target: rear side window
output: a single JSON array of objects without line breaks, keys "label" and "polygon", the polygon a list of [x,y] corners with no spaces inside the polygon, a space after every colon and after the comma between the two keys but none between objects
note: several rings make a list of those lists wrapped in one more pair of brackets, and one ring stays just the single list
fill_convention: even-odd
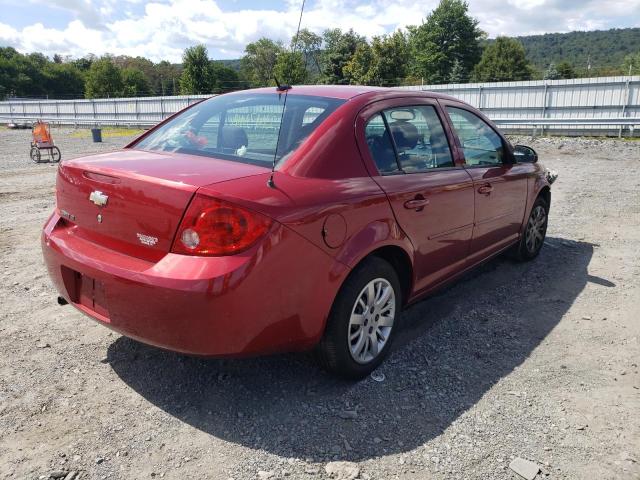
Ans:
[{"label": "rear side window", "polygon": [[370,119],[365,128],[365,134],[368,147],[378,169],[381,174],[390,174],[400,172],[388,129],[386,127],[382,114],[377,114]]},{"label": "rear side window", "polygon": [[342,104],[343,100],[315,96],[289,95],[284,108],[284,95],[244,93],[217,96],[192,107],[172,119],[135,144],[134,148],[146,150],[174,152],[220,158],[270,167],[274,159],[280,160],[292,152],[332,113]]},{"label": "rear side window", "polygon": [[402,170],[408,173],[426,171],[434,168],[453,167],[454,163],[442,125],[434,107],[430,106],[417,106],[415,107],[404,107],[391,109],[384,112],[397,149],[398,159]]},{"label": "rear side window", "polygon": [[466,164],[472,166],[481,166],[502,165],[504,156],[504,146],[501,138],[488,124],[475,114],[466,110],[453,107],[447,107],[447,111],[462,146],[464,153]]},{"label": "rear side window", "polygon": [[400,170],[404,173],[413,173],[424,172],[439,168],[454,167],[453,159],[443,127],[434,107],[433,106],[405,106],[385,110],[373,117],[366,126],[365,133],[370,151],[381,174],[396,173]]}]

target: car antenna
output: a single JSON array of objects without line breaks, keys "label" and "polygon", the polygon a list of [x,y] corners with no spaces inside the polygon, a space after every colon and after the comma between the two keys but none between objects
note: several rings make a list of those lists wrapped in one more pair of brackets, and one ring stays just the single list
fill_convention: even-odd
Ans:
[{"label": "car antenna", "polygon": [[274,154],[271,171],[267,184],[271,188],[275,188],[274,178],[275,169],[277,162],[277,157],[282,127],[286,106],[288,92],[292,87],[286,84],[281,84],[274,75],[274,79],[277,86],[276,89],[280,96],[284,92],[283,108],[280,120],[280,125],[277,138]]},{"label": "car antenna", "polygon": [[[279,93],[280,95],[284,90],[285,95],[280,123],[280,127],[278,131],[276,146],[273,159],[271,173],[267,183],[270,188],[275,188],[274,178],[273,180],[277,160],[277,156],[281,130],[284,117],[288,92],[292,87],[287,84],[281,84],[274,75],[274,79]],[[299,20],[294,42],[291,46],[292,53],[294,53],[297,46],[301,24],[303,14],[306,0],[302,0]]]}]

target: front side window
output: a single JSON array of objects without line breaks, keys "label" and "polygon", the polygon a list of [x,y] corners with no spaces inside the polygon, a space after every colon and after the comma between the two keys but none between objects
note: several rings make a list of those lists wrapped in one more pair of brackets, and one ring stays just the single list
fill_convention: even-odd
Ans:
[{"label": "front side window", "polygon": [[471,166],[494,165],[502,165],[504,157],[504,146],[501,138],[489,125],[476,115],[466,110],[453,107],[447,107],[447,111],[463,148],[466,164]]},{"label": "front side window", "polygon": [[408,173],[424,172],[435,168],[454,167],[454,163],[444,130],[434,107],[430,106],[405,106],[385,110],[371,118],[365,128],[365,136],[372,156],[381,174],[385,174],[401,172]]},{"label": "front side window", "polygon": [[196,105],[177,116],[135,144],[133,148],[144,150],[174,152],[213,157],[270,167],[275,157],[277,161],[290,154],[334,111],[342,104],[342,100],[322,97],[295,95],[288,96],[283,117],[284,95],[248,93],[218,96]]}]

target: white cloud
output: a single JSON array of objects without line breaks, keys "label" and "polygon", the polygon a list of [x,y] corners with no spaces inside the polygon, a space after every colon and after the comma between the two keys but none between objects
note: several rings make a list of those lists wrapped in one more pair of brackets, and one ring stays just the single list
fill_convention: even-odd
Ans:
[{"label": "white cloud", "polygon": [[[185,47],[204,42],[213,58],[239,58],[246,44],[263,36],[286,42],[295,32],[298,22],[300,0],[287,0],[280,11],[272,4],[252,10],[225,10],[214,0],[152,0],[141,7],[142,0],[46,0],[47,4],[72,13],[74,18],[65,28],[57,29],[45,27],[45,19],[36,19],[33,24],[20,29],[0,23],[0,44],[11,45],[24,52],[40,51],[49,55],[56,53],[75,56],[109,53],[146,56],[156,61],[163,59],[178,62]],[[471,0],[470,11],[480,22],[480,27],[492,37],[498,35],[512,35],[631,26],[640,24],[640,0],[613,0],[604,2],[593,0]],[[419,24],[437,4],[438,0],[419,2],[412,0],[317,0],[312,2],[308,0],[302,25],[318,33],[327,28],[352,29],[370,38],[409,25]]]}]

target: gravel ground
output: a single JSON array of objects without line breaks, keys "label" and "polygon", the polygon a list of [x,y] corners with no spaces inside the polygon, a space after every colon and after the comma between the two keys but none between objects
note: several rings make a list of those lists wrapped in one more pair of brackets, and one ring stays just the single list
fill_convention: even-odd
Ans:
[{"label": "gravel ground", "polygon": [[[537,478],[578,479],[640,479],[640,182],[640,143],[611,140],[553,139],[516,139],[537,149],[544,164],[560,173],[553,194],[548,240],[537,261],[521,265],[504,258],[495,259],[436,296],[414,306],[403,314],[404,328],[388,361],[376,372],[384,374],[383,382],[368,378],[355,384],[337,380],[316,367],[309,355],[285,355],[243,360],[203,360],[161,351],[124,338],[91,321],[69,306],[60,308],[40,257],[39,230],[52,208],[55,165],[31,164],[28,158],[29,131],[0,131],[0,283],[4,298],[0,312],[0,478],[75,478],[294,479],[352,478],[373,479],[516,479],[508,464],[517,456],[534,462],[542,469]],[[131,137],[108,138],[101,145],[56,128],[53,133],[65,158],[124,145]]]}]

